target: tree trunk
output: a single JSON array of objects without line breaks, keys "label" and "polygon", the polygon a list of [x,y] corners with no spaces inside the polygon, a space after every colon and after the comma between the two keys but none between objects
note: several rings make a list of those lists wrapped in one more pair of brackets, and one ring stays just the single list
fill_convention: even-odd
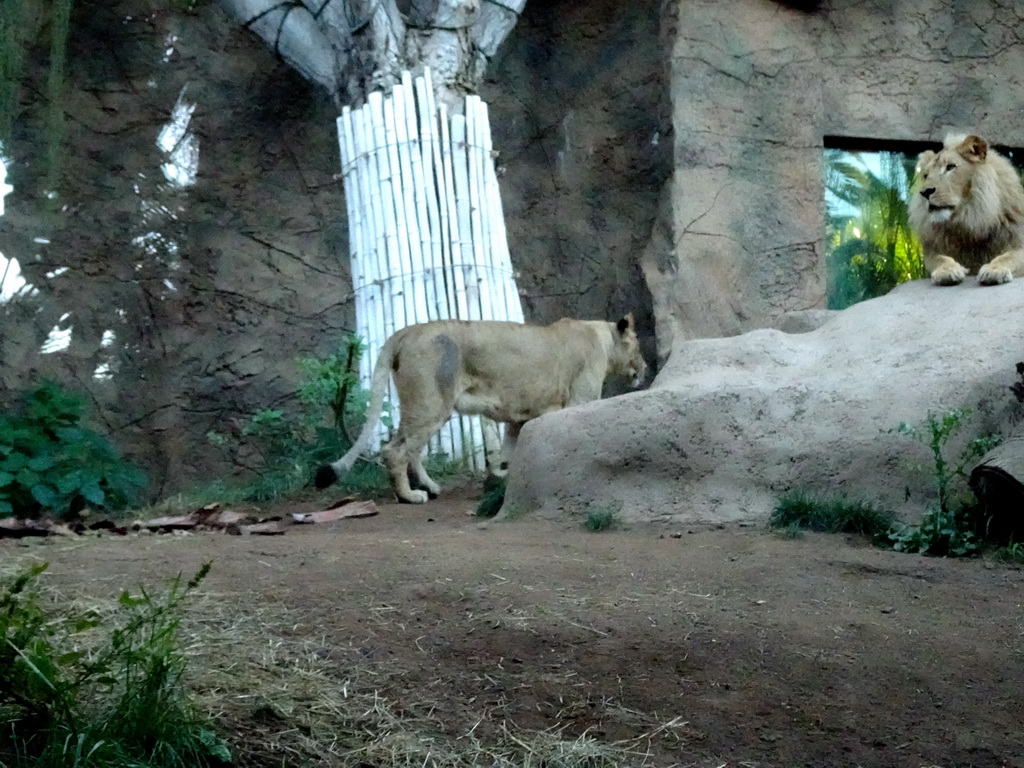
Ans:
[{"label": "tree trunk", "polygon": [[309,80],[326,89],[339,109],[346,105],[360,106],[374,90],[387,90],[400,80],[403,69],[418,74],[430,66],[436,99],[454,114],[462,112],[467,94],[477,93],[488,63],[515,24],[527,0],[412,0],[407,17],[400,13],[395,0],[303,0],[285,4],[275,0],[217,0],[224,9],[265,40],[276,54]]}]

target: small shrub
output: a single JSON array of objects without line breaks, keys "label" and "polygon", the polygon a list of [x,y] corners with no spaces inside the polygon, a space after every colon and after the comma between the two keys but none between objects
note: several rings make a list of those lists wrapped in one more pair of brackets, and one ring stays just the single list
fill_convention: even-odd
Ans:
[{"label": "small shrub", "polygon": [[12,768],[82,766],[101,768],[177,768],[210,766],[230,762],[230,753],[207,721],[194,710],[183,681],[187,660],[176,639],[184,600],[208,574],[207,564],[185,585],[176,577],[165,594],[155,595],[143,590],[139,596],[122,593],[117,614],[104,617],[94,610],[76,617],[45,616],[30,584],[47,566],[34,566],[0,591],[0,636],[6,641],[0,649],[0,713],[6,725],[0,733],[0,764]]},{"label": "small shrub", "polygon": [[501,509],[504,502],[507,484],[506,479],[492,476],[488,476],[485,481],[483,492],[475,512],[478,517],[489,518],[494,517]]},{"label": "small shrub", "polygon": [[976,534],[969,510],[944,511],[940,508],[933,508],[925,514],[918,526],[910,526],[897,523],[887,537],[896,551],[924,554],[943,557],[964,557],[976,555],[980,550],[981,544]]},{"label": "small shrub", "polygon": [[[927,446],[932,454],[933,472],[939,503],[939,508],[943,515],[948,515],[956,500],[956,481],[962,481],[965,485],[968,478],[967,467],[1001,442],[1001,435],[995,434],[978,437],[970,441],[956,458],[946,457],[947,444],[966,424],[972,412],[967,408],[953,408],[940,413],[929,410],[923,424],[913,425],[903,422],[891,431],[907,436]],[[966,486],[962,492],[963,499],[962,506],[969,505],[975,501]]]},{"label": "small shrub", "polygon": [[972,410],[965,408],[955,408],[940,412],[929,411],[924,421],[918,425],[902,423],[893,431],[910,437],[928,446],[932,455],[933,475],[938,496],[938,506],[928,511],[917,526],[897,524],[888,535],[894,550],[940,556],[974,556],[981,550],[981,540],[978,534],[982,527],[978,518],[977,501],[967,485],[969,466],[1002,441],[998,434],[980,436],[969,441],[956,458],[947,456],[948,443],[967,423]]},{"label": "small shrub", "polygon": [[818,532],[859,534],[873,539],[887,534],[894,522],[894,515],[865,502],[848,500],[844,498],[817,496],[803,492],[793,492],[780,498],[768,522],[771,528],[783,530],[809,530]]},{"label": "small shrub", "polygon": [[612,509],[605,507],[601,507],[590,510],[587,514],[583,522],[583,527],[590,532],[601,532],[611,530],[618,527],[620,523],[618,514]]},{"label": "small shrub", "polygon": [[[266,408],[255,413],[241,431],[242,441],[259,455],[256,478],[242,494],[249,500],[260,502],[274,500],[307,485],[315,468],[344,454],[352,445],[350,434],[355,434],[365,421],[369,393],[359,386],[357,369],[364,347],[361,338],[353,334],[346,337],[338,351],[323,358],[301,358],[296,362],[303,375],[296,394],[302,409],[295,413],[282,408]],[[374,495],[386,494],[391,488],[386,470],[374,462],[360,462],[338,484],[339,490]],[[226,451],[238,450],[241,442],[221,433],[213,432],[207,435],[208,442]],[[444,461],[433,455],[426,462],[428,470],[443,474]],[[387,426],[391,426],[390,405],[386,403],[380,420]]]},{"label": "small shrub", "polygon": [[1018,565],[1024,565],[1024,542],[1013,542],[995,550],[993,554],[996,559],[1001,562]]},{"label": "small shrub", "polygon": [[63,516],[76,513],[86,506],[117,510],[133,500],[145,483],[144,474],[121,458],[112,444],[104,437],[81,423],[84,416],[84,400],[53,382],[48,382],[26,393],[20,411],[0,415],[0,518],[9,516],[32,517],[47,513]]}]

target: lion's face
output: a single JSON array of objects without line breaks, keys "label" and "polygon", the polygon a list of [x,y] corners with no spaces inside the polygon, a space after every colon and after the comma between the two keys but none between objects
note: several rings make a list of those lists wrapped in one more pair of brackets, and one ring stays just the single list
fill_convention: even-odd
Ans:
[{"label": "lion's face", "polygon": [[913,188],[913,205],[921,212],[926,208],[926,219],[936,225],[952,219],[969,196],[976,168],[985,160],[988,144],[976,136],[969,136],[958,142],[948,142],[940,152],[926,151],[921,154],[918,160]]},{"label": "lion's face", "polygon": [[610,361],[611,372],[631,378],[632,385],[636,387],[643,383],[646,374],[647,364],[641,353],[632,314],[628,314],[617,322],[616,327],[618,334],[616,346]]}]

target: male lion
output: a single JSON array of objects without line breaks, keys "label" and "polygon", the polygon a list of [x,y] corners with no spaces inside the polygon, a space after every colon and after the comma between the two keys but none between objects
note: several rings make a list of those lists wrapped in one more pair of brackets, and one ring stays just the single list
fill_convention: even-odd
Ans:
[{"label": "male lion", "polygon": [[926,151],[919,156],[909,207],[909,219],[923,246],[925,265],[935,285],[954,285],[962,282],[969,270],[976,270],[980,285],[994,285],[1008,282],[1024,274],[1024,192],[1019,175],[1007,159],[991,149],[985,141],[977,136],[948,135],[940,152]]},{"label": "male lion", "polygon": [[[454,410],[466,415],[481,415],[506,424],[501,467],[506,468],[522,424],[547,412],[598,399],[608,374],[631,376],[634,386],[640,383],[646,370],[630,313],[616,323],[563,319],[544,327],[508,322],[443,320],[409,326],[393,334],[384,345],[374,368],[366,423],[352,448],[339,461],[318,468],[314,482],[318,488],[326,487],[348,472],[366,448],[380,415],[388,376],[393,375],[400,406],[400,424],[392,440],[381,451],[398,499],[411,503],[422,503],[442,490],[423,468],[422,451],[431,436],[448,420]],[[419,487],[413,490],[410,479]]]}]

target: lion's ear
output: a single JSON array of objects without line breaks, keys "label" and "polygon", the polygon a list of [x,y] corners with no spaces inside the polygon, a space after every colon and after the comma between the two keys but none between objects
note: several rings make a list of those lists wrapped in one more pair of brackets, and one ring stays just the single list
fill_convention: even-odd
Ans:
[{"label": "lion's ear", "polygon": [[970,135],[959,144],[956,149],[958,153],[968,161],[974,163],[979,163],[984,161],[987,155],[988,145],[984,140],[975,135]]},{"label": "lion's ear", "polygon": [[931,163],[935,158],[937,156],[935,152],[931,150],[925,150],[918,157],[915,168],[915,174],[920,175],[925,167]]},{"label": "lion's ear", "polygon": [[628,313],[617,322],[616,326],[619,333],[623,334],[628,330],[634,328],[634,319],[632,313]]}]

